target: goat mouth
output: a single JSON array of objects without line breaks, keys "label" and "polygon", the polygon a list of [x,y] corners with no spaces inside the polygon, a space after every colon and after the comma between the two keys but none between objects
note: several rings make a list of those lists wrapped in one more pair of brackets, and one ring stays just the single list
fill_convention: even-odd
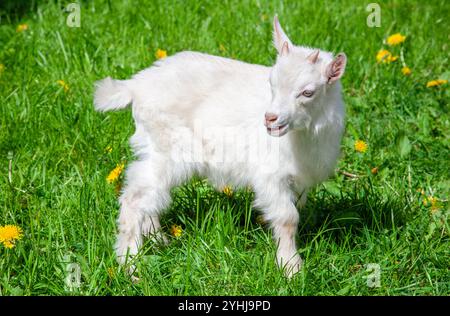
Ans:
[{"label": "goat mouth", "polygon": [[280,137],[286,134],[288,130],[288,124],[283,125],[274,127],[266,127],[267,129],[268,134],[272,136],[279,137]]}]

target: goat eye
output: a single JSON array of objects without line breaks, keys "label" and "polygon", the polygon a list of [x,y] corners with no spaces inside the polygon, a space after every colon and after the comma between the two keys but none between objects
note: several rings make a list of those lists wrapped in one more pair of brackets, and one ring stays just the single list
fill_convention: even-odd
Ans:
[{"label": "goat eye", "polygon": [[314,92],[313,90],[305,90],[300,94],[306,97],[308,97],[308,98],[313,96]]}]

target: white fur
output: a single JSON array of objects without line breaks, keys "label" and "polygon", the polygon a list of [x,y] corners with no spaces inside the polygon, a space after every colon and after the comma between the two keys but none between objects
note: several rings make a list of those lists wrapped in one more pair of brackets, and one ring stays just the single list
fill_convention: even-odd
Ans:
[{"label": "white fur", "polygon": [[[120,262],[124,262],[127,254],[136,256],[145,234],[161,238],[159,216],[170,203],[170,188],[186,181],[194,174],[205,176],[219,189],[227,184],[237,186],[250,185],[255,193],[255,206],[261,210],[273,229],[274,239],[278,245],[277,261],[289,277],[299,270],[302,262],[295,245],[295,239],[299,217],[295,202],[301,193],[300,206],[304,205],[308,189],[326,179],[333,171],[338,156],[344,121],[344,111],[340,82],[336,80],[342,76],[343,70],[331,81],[327,76],[327,70],[333,61],[332,54],[320,51],[317,63],[307,62],[314,49],[293,46],[274,18],[274,42],[279,52],[276,64],[272,68],[194,52],[182,52],[155,63],[129,80],[120,81],[107,78],[98,83],[94,99],[96,109],[103,111],[121,108],[132,102],[132,112],[137,128],[130,142],[138,159],[127,166],[126,183],[120,198],[121,209],[118,221],[119,229],[116,250]],[[266,111],[279,117],[275,122],[263,122]],[[305,89],[315,91],[313,97],[296,96]]]}]

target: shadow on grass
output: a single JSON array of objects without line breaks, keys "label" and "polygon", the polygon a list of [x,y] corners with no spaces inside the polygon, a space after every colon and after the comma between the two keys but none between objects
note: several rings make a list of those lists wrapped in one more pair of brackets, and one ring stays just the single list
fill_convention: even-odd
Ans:
[{"label": "shadow on grass", "polygon": [[350,233],[355,236],[359,236],[365,229],[376,232],[380,232],[385,230],[389,231],[402,226],[407,222],[409,207],[406,196],[401,196],[388,195],[375,192],[372,188],[356,185],[351,192],[342,192],[338,197],[323,189],[309,195],[309,200],[304,209],[300,211],[299,237],[301,241],[307,243],[313,239],[317,234],[326,232],[327,237],[332,237],[337,243]]},{"label": "shadow on grass", "polygon": [[31,12],[35,11],[37,7],[37,0],[18,0],[10,1],[0,1],[0,16],[2,20],[6,20],[10,22],[13,21],[20,20],[24,16]]},{"label": "shadow on grass", "polygon": [[[386,194],[386,192],[378,192],[369,184],[356,183],[352,185],[346,185],[338,194],[329,192],[324,187],[318,188],[309,194],[309,198],[305,208],[299,211],[300,217],[298,236],[301,243],[308,243],[319,234],[325,234],[326,238],[333,238],[338,244],[348,233],[358,237],[365,229],[376,232],[395,229],[402,226],[406,223],[410,208],[406,196],[398,192],[394,194]],[[253,193],[247,190],[239,190],[230,197],[216,191],[204,181],[197,179],[173,191],[173,203],[169,210],[164,217],[163,222],[170,223],[177,223],[182,218],[195,222],[202,222],[208,220],[207,213],[215,209],[219,209],[224,212],[233,212],[233,219],[236,224],[243,227],[250,223],[250,227],[255,227],[262,224],[258,217],[261,213],[257,210],[250,207],[253,200]]]}]

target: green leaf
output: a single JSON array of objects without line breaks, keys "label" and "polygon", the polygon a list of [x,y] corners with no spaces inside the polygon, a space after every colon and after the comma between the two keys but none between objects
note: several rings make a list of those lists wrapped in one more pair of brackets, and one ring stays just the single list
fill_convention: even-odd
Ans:
[{"label": "green leaf", "polygon": [[412,148],[411,144],[408,138],[404,132],[400,132],[397,136],[396,141],[396,147],[399,154],[401,158],[403,158],[409,154]]},{"label": "green leaf", "polygon": [[351,285],[348,285],[346,286],[337,292],[337,295],[347,295],[349,292],[351,288]]},{"label": "green leaf", "polygon": [[436,228],[436,224],[435,222],[431,222],[431,223],[428,228],[428,233],[425,237],[426,242],[427,241],[432,237],[434,232]]},{"label": "green leaf", "polygon": [[22,296],[24,292],[23,291],[20,287],[16,286],[16,287],[11,288],[11,296]]},{"label": "green leaf", "polygon": [[323,184],[323,185],[327,191],[331,194],[336,197],[341,197],[341,190],[340,186],[337,183],[329,181],[324,183]]}]

